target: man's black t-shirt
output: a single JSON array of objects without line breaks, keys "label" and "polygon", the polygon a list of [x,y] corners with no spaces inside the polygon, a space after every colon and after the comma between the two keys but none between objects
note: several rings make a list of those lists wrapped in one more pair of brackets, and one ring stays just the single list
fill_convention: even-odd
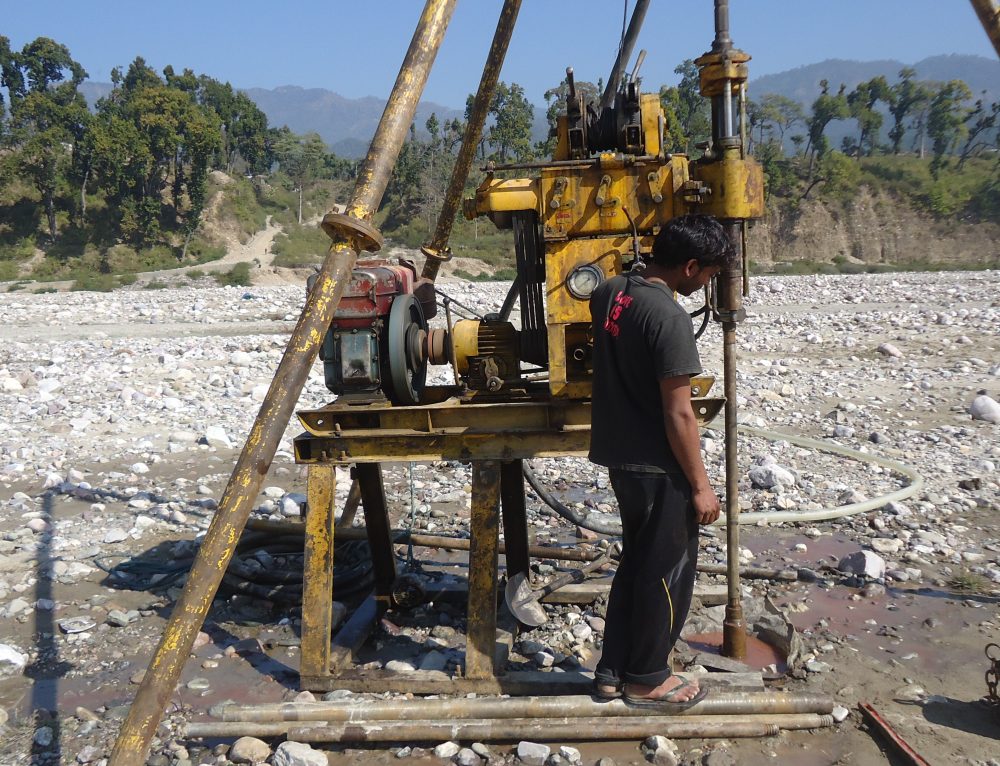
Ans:
[{"label": "man's black t-shirt", "polygon": [[594,350],[593,356],[592,431],[589,457],[592,462],[611,468],[639,471],[680,473],[681,469],[670,449],[665,430],[659,381],[666,378],[701,373],[701,366],[690,318],[666,286],[648,281],[636,273],[613,277],[598,287],[591,298],[590,305],[593,322]]}]

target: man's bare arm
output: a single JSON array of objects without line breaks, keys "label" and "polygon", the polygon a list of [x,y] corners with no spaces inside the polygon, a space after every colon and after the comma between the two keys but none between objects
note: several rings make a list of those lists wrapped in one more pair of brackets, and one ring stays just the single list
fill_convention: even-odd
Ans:
[{"label": "man's bare arm", "polygon": [[709,481],[701,456],[699,430],[691,404],[690,381],[689,376],[676,376],[659,381],[666,435],[673,453],[692,488],[692,501],[698,522],[702,524],[711,524],[718,518],[720,511],[719,499]]}]

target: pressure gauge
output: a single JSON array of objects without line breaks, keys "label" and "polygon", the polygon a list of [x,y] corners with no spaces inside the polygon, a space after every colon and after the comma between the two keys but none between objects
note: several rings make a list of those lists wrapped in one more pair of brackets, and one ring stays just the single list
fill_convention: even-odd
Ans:
[{"label": "pressure gauge", "polygon": [[589,299],[594,291],[604,278],[604,273],[597,267],[589,264],[576,267],[567,277],[566,284],[569,291],[573,296],[579,299]]}]

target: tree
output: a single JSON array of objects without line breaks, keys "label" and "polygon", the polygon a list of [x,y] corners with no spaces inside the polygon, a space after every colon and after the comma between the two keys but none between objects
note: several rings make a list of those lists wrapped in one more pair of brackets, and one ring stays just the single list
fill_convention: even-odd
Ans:
[{"label": "tree", "polygon": [[778,94],[769,93],[763,95],[759,102],[747,99],[748,127],[751,139],[756,128],[758,135],[757,143],[763,144],[765,140],[765,131],[773,136],[776,130],[779,144],[783,144],[786,131],[796,124],[805,121],[804,113],[801,105],[792,99]]},{"label": "tree", "polygon": [[207,178],[212,158],[221,148],[221,124],[215,111],[197,102],[199,80],[188,70],[178,77],[170,66],[165,69],[166,81],[137,57],[124,75],[117,69],[111,75],[116,88],[99,103],[86,147],[92,164],[108,197],[121,211],[119,233],[140,246],[159,236],[165,191],[169,188],[174,220],[181,221],[185,237],[184,255],[192,234],[197,227],[204,204]]},{"label": "tree", "polygon": [[317,178],[325,165],[326,147],[322,139],[317,133],[313,132],[299,136],[286,129],[284,133],[275,145],[275,154],[281,170],[291,180],[293,187],[298,193],[298,223],[302,224],[302,214],[303,194],[305,186]]},{"label": "tree", "polygon": [[967,131],[965,121],[971,111],[963,105],[973,96],[967,85],[962,80],[953,80],[941,86],[931,100],[927,121],[927,134],[931,138],[933,155],[931,163],[931,173],[936,179],[945,162],[945,156],[963,138]]},{"label": "tree", "polygon": [[72,155],[72,147],[80,137],[87,114],[85,103],[77,88],[86,75],[82,67],[73,60],[67,47],[43,36],[25,45],[18,53],[12,52],[5,37],[0,42],[0,74],[10,100],[10,132],[11,160],[23,177],[29,178],[39,193],[45,213],[49,237],[54,241],[58,236],[56,195],[61,185],[66,183]]},{"label": "tree", "polygon": [[960,153],[957,169],[961,170],[968,158],[987,145],[986,141],[977,140],[993,131],[997,126],[1000,119],[1000,102],[994,102],[987,108],[983,99],[979,99],[966,121],[967,138]]},{"label": "tree", "polygon": [[816,160],[822,157],[828,149],[828,141],[824,133],[827,126],[833,119],[844,119],[850,115],[848,102],[844,94],[846,87],[842,84],[836,96],[829,94],[829,83],[825,79],[820,82],[821,94],[814,102],[812,106],[812,113],[808,122],[808,140],[805,152],[810,156],[807,177],[812,181]]},{"label": "tree", "polygon": [[674,72],[682,76],[679,85],[661,88],[660,99],[667,119],[668,147],[670,151],[689,153],[699,143],[711,139],[711,115],[709,102],[700,95],[700,82],[698,68],[691,59],[687,59],[675,68]]},{"label": "tree", "polygon": [[509,85],[500,81],[489,112],[495,118],[489,132],[489,143],[493,150],[491,157],[500,163],[504,163],[512,159],[516,161],[526,161],[532,157],[531,132],[534,119],[534,109],[526,97],[523,87],[515,83]]},{"label": "tree", "polygon": [[890,103],[891,90],[884,76],[881,75],[861,83],[848,95],[847,100],[851,116],[856,119],[859,129],[858,145],[857,155],[859,160],[866,150],[869,156],[873,154],[878,141],[878,135],[883,122],[883,114],[875,108],[879,101]]},{"label": "tree", "polygon": [[930,90],[925,84],[916,80],[916,71],[912,68],[907,67],[900,70],[899,75],[900,80],[890,88],[888,104],[894,123],[889,132],[889,137],[892,142],[892,154],[899,154],[901,143],[906,131],[905,120],[916,112],[920,111],[930,101]]}]

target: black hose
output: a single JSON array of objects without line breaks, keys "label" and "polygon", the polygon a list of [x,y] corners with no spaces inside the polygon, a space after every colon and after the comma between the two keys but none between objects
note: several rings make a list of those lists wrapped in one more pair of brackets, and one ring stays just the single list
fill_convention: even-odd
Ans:
[{"label": "black hose", "polygon": [[579,527],[602,534],[617,536],[622,535],[622,525],[619,517],[601,513],[593,512],[585,514],[570,508],[559,501],[543,487],[526,460],[523,464],[523,474],[532,488],[543,502],[551,508],[555,513]]}]

